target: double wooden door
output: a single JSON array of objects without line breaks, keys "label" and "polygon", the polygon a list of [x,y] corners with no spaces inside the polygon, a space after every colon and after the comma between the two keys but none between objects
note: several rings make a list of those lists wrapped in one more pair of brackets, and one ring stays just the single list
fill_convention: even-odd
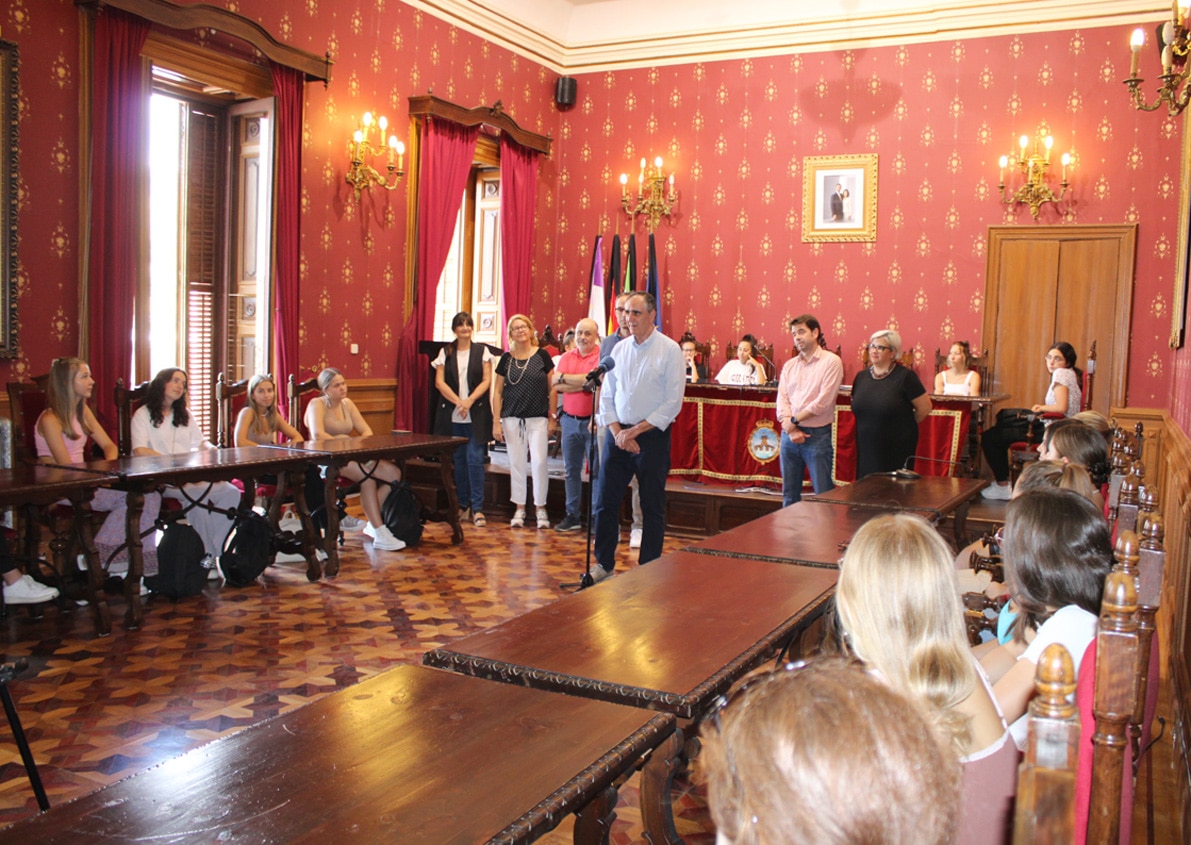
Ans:
[{"label": "double wooden door", "polygon": [[1046,351],[1055,341],[1071,342],[1078,354],[1077,366],[1085,370],[1091,345],[1095,340],[1098,360],[1091,408],[1107,415],[1110,407],[1125,405],[1137,225],[1071,225],[1067,226],[990,227],[983,334],[989,352],[993,382],[985,391],[1011,394],[1008,407],[1028,407],[1044,400],[1049,381],[1044,361]]}]

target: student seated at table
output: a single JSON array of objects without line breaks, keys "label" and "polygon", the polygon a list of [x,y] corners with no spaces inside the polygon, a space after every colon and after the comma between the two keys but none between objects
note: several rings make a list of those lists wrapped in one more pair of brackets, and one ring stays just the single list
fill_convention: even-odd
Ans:
[{"label": "student seated at table", "polygon": [[958,842],[999,844],[1010,842],[1013,800],[1016,790],[1018,755],[1006,723],[993,698],[992,687],[969,648],[950,550],[936,530],[921,518],[907,513],[877,517],[858,529],[841,563],[836,605],[845,645],[880,677],[919,706],[960,757],[964,772],[964,798]]},{"label": "student seated at table", "polygon": [[[104,460],[113,460],[119,456],[117,446],[99,424],[87,402],[92,396],[95,382],[88,364],[79,358],[63,357],[54,360],[50,370],[46,395],[47,407],[36,420],[34,438],[37,455],[42,462],[60,465],[82,463],[90,459],[86,449],[89,438],[103,453]],[[129,557],[125,521],[127,495],[123,492],[103,487],[96,489],[91,504],[93,510],[107,514],[95,537],[95,544],[102,564],[113,574],[127,571]],[[145,575],[156,574],[158,567],[154,526],[161,506],[161,495],[155,492],[145,493],[139,526],[142,537],[142,558]]]},{"label": "student seated at table", "polygon": [[971,396],[980,396],[981,380],[980,374],[971,368],[971,351],[967,341],[958,341],[951,344],[947,359],[949,367],[936,375],[934,389],[934,393],[940,395]]},{"label": "student seated at table", "polygon": [[697,348],[697,342],[693,336],[688,333],[681,338],[680,345],[684,359],[686,370],[686,381],[691,382],[702,382],[708,380],[708,373],[706,365],[702,360]]},{"label": "student seated at table", "polygon": [[235,430],[235,445],[240,448],[278,443],[278,435],[282,435],[284,444],[294,444],[303,442],[302,434],[288,422],[278,409],[276,401],[276,388],[271,376],[264,374],[259,374],[252,377],[249,382],[245,407],[239,412]]},{"label": "student seated at table", "polygon": [[[133,415],[131,422],[133,456],[182,454],[216,448],[198,426],[194,425],[186,405],[188,378],[186,371],[179,368],[166,368],[157,373],[149,385],[144,403]],[[203,540],[205,553],[203,563],[212,579],[219,579],[218,560],[232,525],[232,518],[228,514],[236,509],[240,501],[240,492],[228,481],[188,483],[180,487],[166,487],[165,496],[182,502],[187,507],[186,519]]]},{"label": "student seated at table", "polygon": [[956,752],[910,700],[859,665],[837,658],[821,658],[805,665],[795,664],[750,676],[703,723],[699,733],[704,747],[698,761],[706,773],[709,806],[720,845],[939,845],[955,841],[961,781]]},{"label": "student seated at table", "polygon": [[765,371],[756,351],[756,340],[752,334],[746,334],[741,338],[736,351],[736,358],[728,361],[715,377],[718,384],[757,385],[765,382]]},{"label": "student seated at table", "polygon": [[994,685],[994,694],[1003,711],[1019,748],[1025,748],[1027,705],[1033,694],[1037,661],[1047,645],[1057,641],[1071,653],[1077,674],[1081,657],[1096,634],[1105,578],[1113,563],[1108,524],[1100,511],[1089,501],[1075,493],[1061,490],[1035,490],[1024,493],[1009,502],[1004,535],[1003,556],[1008,592],[1021,611],[1013,625],[1012,640],[986,654],[981,661]]},{"label": "student seated at table", "polygon": [[[352,401],[347,397],[348,389],[346,379],[338,369],[326,368],[319,373],[317,380],[322,396],[311,401],[306,409],[305,424],[311,440],[347,439],[353,436],[371,436],[374,432]],[[405,548],[405,543],[392,535],[381,517],[382,483],[385,496],[391,483],[401,480],[400,470],[392,461],[378,460],[363,463],[351,461],[340,469],[341,476],[360,483],[360,500],[368,521],[363,532],[372,539],[374,550],[393,551]]]}]

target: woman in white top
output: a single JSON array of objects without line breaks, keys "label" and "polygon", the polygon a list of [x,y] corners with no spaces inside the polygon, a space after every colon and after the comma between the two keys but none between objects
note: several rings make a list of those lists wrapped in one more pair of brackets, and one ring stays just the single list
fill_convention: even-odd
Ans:
[{"label": "woman in white top", "polygon": [[938,395],[979,396],[981,389],[981,379],[979,373],[970,368],[971,356],[970,347],[967,341],[957,341],[951,345],[948,356],[949,367],[936,375],[934,393]]},{"label": "woman in white top", "polygon": [[966,789],[961,819],[962,842],[1008,843],[1011,824],[1012,799],[1016,789],[1017,754],[992,692],[968,646],[960,600],[950,550],[937,531],[922,518],[904,513],[874,518],[856,532],[841,563],[836,605],[847,647],[897,690],[917,702],[960,757],[973,790]]},{"label": "woman in white top", "polygon": [[716,376],[716,381],[721,384],[750,385],[758,385],[765,381],[764,370],[757,357],[755,345],[757,340],[750,334],[745,334],[737,346],[737,357],[727,362]]},{"label": "woman in white top", "polygon": [[[304,420],[311,440],[345,439],[354,436],[371,436],[373,431],[352,401],[347,398],[348,389],[345,377],[336,368],[325,368],[316,378],[323,397],[312,400],[307,407]],[[360,483],[360,500],[368,522],[363,532],[372,539],[374,549],[388,551],[404,549],[405,543],[391,534],[381,515],[381,495],[378,482],[385,482],[385,495],[389,488],[388,484],[400,480],[401,472],[391,461],[381,460],[364,463],[350,462],[340,469],[341,476]]]},{"label": "woman in white top", "polygon": [[1113,561],[1108,524],[1101,513],[1085,498],[1071,491],[1041,489],[1023,493],[1009,502],[1002,549],[1008,592],[1019,610],[1010,641],[988,653],[981,661],[994,685],[995,694],[1019,748],[1025,747],[1027,705],[1034,692],[1036,664],[1046,646],[1057,641],[1066,647],[1078,672],[1085,650],[1095,636],[1105,580]]},{"label": "woman in white top", "polygon": [[[178,368],[168,368],[158,372],[148,387],[145,403],[135,412],[131,421],[133,456],[178,454],[216,448],[198,426],[194,425],[186,406],[188,379],[186,372]],[[232,525],[232,517],[227,514],[234,511],[240,503],[241,494],[231,483],[221,481],[210,483],[199,482],[166,489],[164,495],[188,505],[196,501],[200,503],[187,510],[186,519],[203,540],[206,555],[202,564],[217,578],[216,564]]]}]

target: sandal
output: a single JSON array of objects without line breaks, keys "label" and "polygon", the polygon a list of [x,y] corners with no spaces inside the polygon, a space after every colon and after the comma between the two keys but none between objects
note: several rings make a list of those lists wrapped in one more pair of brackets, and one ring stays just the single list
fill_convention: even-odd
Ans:
[{"label": "sandal", "polygon": [[524,525],[526,514],[524,507],[517,507],[510,523],[510,527],[519,528],[524,527]]},{"label": "sandal", "polygon": [[477,527],[485,527],[487,523],[485,516],[482,512],[477,512],[474,517],[474,525]]}]

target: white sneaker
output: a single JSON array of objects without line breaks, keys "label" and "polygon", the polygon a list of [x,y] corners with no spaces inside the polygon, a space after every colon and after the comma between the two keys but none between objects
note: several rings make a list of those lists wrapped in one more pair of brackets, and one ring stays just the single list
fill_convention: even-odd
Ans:
[{"label": "white sneaker", "polygon": [[294,512],[288,512],[284,518],[279,521],[278,528],[281,531],[289,531],[300,534],[302,530],[301,521]]},{"label": "white sneaker", "polygon": [[209,581],[217,581],[221,579],[221,573],[218,566],[218,558],[208,554],[202,558],[201,565],[208,570],[207,577]]},{"label": "white sneaker", "polygon": [[[339,525],[340,530],[347,532],[354,532],[364,530],[367,534],[367,529],[369,525],[366,521],[350,515],[346,515],[340,520]],[[298,528],[300,531],[300,522]]]},{"label": "white sneaker", "polygon": [[982,492],[982,497],[986,499],[1007,501],[1011,499],[1012,493],[1010,484],[1001,485],[994,482],[987,487]]},{"label": "white sneaker", "polygon": [[633,528],[630,532],[629,549],[638,549],[641,547],[642,537],[642,529],[637,528]]},{"label": "white sneaker", "polygon": [[29,574],[21,576],[15,583],[3,585],[4,600],[8,604],[36,604],[50,601],[58,597],[59,592],[56,588],[47,586],[34,580]]},{"label": "white sneaker", "polygon": [[368,523],[364,529],[364,534],[372,538],[374,550],[394,551],[404,549],[406,544],[392,535],[388,528],[384,525],[374,528]]}]

